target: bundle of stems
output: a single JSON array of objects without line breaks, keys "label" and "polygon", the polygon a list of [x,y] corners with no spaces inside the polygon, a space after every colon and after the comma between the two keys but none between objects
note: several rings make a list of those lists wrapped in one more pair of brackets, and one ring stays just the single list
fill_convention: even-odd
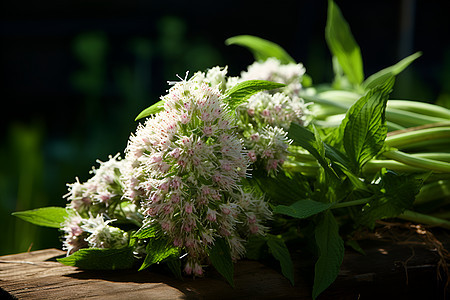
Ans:
[{"label": "bundle of stems", "polygon": [[[361,171],[364,176],[369,176],[385,168],[400,173],[430,173],[414,202],[414,211],[407,211],[398,217],[403,219],[441,227],[450,228],[450,196],[450,110],[444,107],[428,103],[409,100],[389,100],[386,109],[386,120],[388,132],[383,150],[379,155],[368,162]],[[327,90],[313,95],[307,91],[303,97],[314,103],[311,108],[315,117],[314,125],[319,128],[332,128],[338,126],[353,103],[360,98],[361,94],[353,91],[335,90]],[[311,176],[315,176],[320,166],[311,154],[292,147],[292,159],[285,164],[289,170]]]}]

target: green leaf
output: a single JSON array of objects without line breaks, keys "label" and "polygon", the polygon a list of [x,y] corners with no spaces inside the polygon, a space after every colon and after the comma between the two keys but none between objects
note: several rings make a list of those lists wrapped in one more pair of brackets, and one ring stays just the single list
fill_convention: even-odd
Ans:
[{"label": "green leaf", "polygon": [[275,207],[274,212],[277,213],[287,215],[296,218],[303,219],[317,214],[326,210],[331,207],[334,203],[323,203],[307,199],[305,200],[300,200],[289,206],[281,205]]},{"label": "green leaf", "polygon": [[370,228],[374,228],[376,220],[395,217],[399,215],[412,206],[416,196],[420,190],[424,179],[418,179],[413,175],[398,175],[394,172],[383,169],[380,176],[381,181],[378,185],[373,187],[377,190],[372,200],[362,207],[362,211],[356,216],[356,221],[360,224],[367,226]]},{"label": "green leaf", "polygon": [[132,237],[141,239],[152,238],[156,237],[158,230],[157,226],[147,225],[149,226],[144,226],[140,228],[137,232],[134,233]]},{"label": "green leaf", "polygon": [[386,104],[394,83],[394,79],[392,78],[384,84],[369,91],[366,95],[361,98],[350,108],[340,126],[339,130],[343,135],[343,146],[348,157],[353,171],[358,174],[363,165],[372,158],[379,153],[383,146],[387,133],[387,129],[385,117]]},{"label": "green leaf", "polygon": [[215,268],[228,282],[234,288],[234,283],[233,279],[234,269],[229,246],[226,240],[221,238],[215,240],[214,244],[211,249],[209,249],[208,253],[212,264]]},{"label": "green leaf", "polygon": [[262,192],[270,198],[272,203],[277,204],[289,205],[300,199],[308,198],[311,193],[310,187],[306,177],[296,173],[289,177],[284,172],[280,172],[275,176],[268,176],[266,170],[261,168],[253,170],[251,179],[249,179],[250,183],[255,183]]},{"label": "green leaf", "polygon": [[304,127],[296,123],[292,123],[289,129],[288,133],[288,137],[293,140],[293,144],[300,146],[307,150],[310,154],[314,156],[320,165],[330,174],[332,174],[336,177],[338,177],[332,168],[331,169],[325,157],[325,147],[324,143],[320,140],[320,136],[310,131]]},{"label": "green leaf", "polygon": [[164,102],[161,100],[159,101],[147,108],[142,111],[135,119],[135,121],[139,120],[140,119],[157,113],[163,110],[164,108]]},{"label": "green leaf", "polygon": [[257,235],[253,235],[248,238],[248,239],[245,245],[246,250],[245,254],[247,258],[253,260],[257,260],[261,259],[261,256],[265,246],[267,242],[267,238],[262,236]]},{"label": "green leaf", "polygon": [[79,250],[67,257],[57,259],[57,261],[65,265],[77,267],[82,269],[99,270],[105,270],[128,269],[132,267],[134,263],[133,251],[133,247],[124,247],[126,248],[114,249],[84,248]]},{"label": "green leaf", "polygon": [[396,64],[387,68],[383,69],[376,73],[370,76],[361,84],[364,89],[370,89],[375,87],[378,85],[382,84],[391,77],[398,75],[401,72],[407,67],[415,60],[423,54],[421,52],[417,52],[400,61]]},{"label": "green leaf", "polygon": [[143,263],[140,268],[139,271],[143,270],[147,268],[153,264],[158,263],[167,258],[173,255],[178,255],[179,249],[171,245],[167,240],[163,238],[157,239],[150,239],[147,245],[146,250],[147,254],[145,258]]},{"label": "green leaf", "polygon": [[271,57],[277,58],[282,64],[295,63],[295,61],[283,48],[276,44],[267,40],[255,36],[247,35],[242,35],[229,38],[225,41],[225,45],[239,45],[247,48],[251,51],[254,56],[255,60],[261,60],[263,61]]},{"label": "green leaf", "polygon": [[168,267],[177,279],[182,280],[183,280],[181,269],[181,259],[177,256],[179,255],[173,255],[173,256],[169,258],[166,262]]},{"label": "green leaf", "polygon": [[339,234],[339,230],[338,225],[332,213],[329,210],[324,213],[322,220],[317,225],[315,231],[315,237],[319,252],[319,257],[315,265],[315,272],[313,290],[312,295],[314,299],[327,288],[331,284],[332,284],[338,275],[344,256],[344,244],[342,239]]},{"label": "green leaf", "polygon": [[11,213],[13,214],[11,215],[21,218],[21,219],[36,225],[55,228],[61,228],[61,223],[63,223],[68,216],[68,212],[65,208],[59,207],[43,207],[45,208],[40,208],[32,210]]},{"label": "green leaf", "polygon": [[274,89],[284,87],[285,84],[262,80],[249,80],[247,81],[241,82],[232,87],[225,95],[225,99],[230,107],[231,109],[235,109],[239,105],[246,101],[250,97],[255,94],[261,91]]},{"label": "green leaf", "polygon": [[364,251],[356,240],[347,240],[345,243],[345,244],[353,249],[363,255],[366,255],[365,251]]},{"label": "green leaf", "polygon": [[328,6],[328,14],[325,35],[327,43],[332,54],[338,61],[344,73],[350,82],[356,85],[361,84],[364,78],[362,58],[359,47],[355,41],[348,24],[343,17],[339,8],[334,2],[330,0]]},{"label": "green leaf", "polygon": [[272,235],[268,235],[267,244],[272,254],[280,263],[282,273],[286,278],[290,280],[291,284],[294,285],[294,269],[293,265],[289,251],[284,242],[282,238]]}]

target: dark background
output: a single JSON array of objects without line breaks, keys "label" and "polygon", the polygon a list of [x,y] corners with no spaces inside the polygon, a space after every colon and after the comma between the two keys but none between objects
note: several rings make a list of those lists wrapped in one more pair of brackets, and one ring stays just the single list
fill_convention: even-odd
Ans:
[{"label": "dark background", "polygon": [[[0,9],[0,94],[1,100],[0,139],[0,255],[50,247],[60,247],[57,229],[42,229],[11,217],[11,212],[46,206],[65,206],[62,196],[67,192],[66,183],[75,181],[76,175],[83,181],[89,178],[89,171],[96,159],[107,160],[108,155],[124,151],[129,134],[136,128],[135,117],[141,110],[155,102],[167,89],[166,80],[176,80],[176,73],[183,77],[186,71],[194,72],[218,65],[228,65],[230,75],[237,75],[254,61],[251,54],[243,48],[224,45],[224,39],[241,34],[256,35],[280,44],[298,61],[304,64],[314,83],[330,82],[332,78],[331,58],[324,39],[327,0],[257,2],[233,1],[110,1],[88,0],[70,1],[47,1],[2,1]],[[424,54],[398,78],[393,98],[412,99],[445,104],[450,100],[450,10],[445,1],[353,1],[337,1],[362,51],[366,77],[417,51]]]}]

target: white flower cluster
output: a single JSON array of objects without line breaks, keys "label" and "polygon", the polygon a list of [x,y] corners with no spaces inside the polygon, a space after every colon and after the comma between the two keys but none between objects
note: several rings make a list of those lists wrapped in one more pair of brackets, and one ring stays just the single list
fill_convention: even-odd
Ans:
[{"label": "white flower cluster", "polygon": [[106,222],[102,213],[94,217],[90,213],[88,218],[83,218],[76,212],[71,212],[69,217],[68,217],[63,225],[62,230],[65,234],[63,244],[63,249],[67,251],[68,255],[80,249],[88,247],[91,248],[99,248],[103,249],[108,248],[121,248],[127,246],[129,238],[127,233],[119,228],[107,225],[115,220],[107,220]]},{"label": "white flower cluster", "polygon": [[[92,170],[93,177],[81,184],[79,180],[69,185],[69,192],[66,196],[70,213],[62,229],[65,233],[64,248],[69,254],[82,248],[120,248],[129,244],[130,237],[126,232],[128,224],[137,228],[153,227],[159,235],[186,253],[185,273],[200,277],[203,273],[203,267],[208,261],[208,251],[218,239],[225,240],[229,247],[233,260],[242,257],[245,251],[244,245],[249,236],[255,234],[263,235],[267,229],[263,223],[272,216],[267,204],[255,191],[243,187],[243,179],[247,176],[248,164],[262,162],[269,172],[276,171],[283,163],[286,158],[289,141],[285,131],[293,121],[302,124],[306,122],[307,109],[301,98],[291,96],[301,87],[299,78],[304,72],[302,65],[284,66],[273,60],[268,60],[263,64],[250,66],[248,72],[243,72],[241,78],[227,78],[227,68],[214,67],[205,73],[199,72],[192,77],[173,84],[166,95],[161,97],[163,109],[149,118],[130,136],[123,161],[117,155],[104,162],[99,162],[101,167]],[[231,83],[248,79],[262,79],[286,82],[287,88],[272,94],[264,92],[252,96],[247,103],[236,110],[238,117],[225,105],[224,96]],[[135,252],[138,257],[145,255],[145,245],[149,240],[137,240]],[[262,74],[264,69],[272,75]],[[256,72],[260,76],[250,78]]]},{"label": "white flower cluster", "polygon": [[302,87],[301,83],[306,70],[301,63],[297,64],[293,63],[283,64],[276,58],[269,58],[263,62],[256,62],[249,66],[247,70],[242,72],[240,77],[237,81],[239,82],[249,80],[266,80],[286,84],[286,87],[282,88],[283,93],[292,98],[298,98],[298,94]]},{"label": "white flower cluster", "polygon": [[91,172],[93,175],[89,180],[83,183],[79,182],[78,177],[76,182],[72,184],[68,184],[69,189],[69,193],[64,196],[69,202],[67,206],[69,212],[69,216],[63,225],[62,230],[64,234],[63,249],[68,251],[69,254],[86,247],[97,248],[119,248],[127,245],[129,237],[126,232],[109,224],[113,222],[110,218],[117,215],[124,219],[130,220],[135,223],[142,222],[142,218],[138,212],[136,206],[131,204],[123,205],[126,200],[123,197],[123,188],[122,173],[126,164],[117,153],[114,157],[110,156],[108,161],[104,162],[97,160],[100,165],[98,169],[93,168]]},{"label": "white flower cluster", "polygon": [[211,69],[219,76],[197,74],[192,78],[175,84],[162,99],[164,103],[164,110],[148,119],[145,124],[138,127],[136,134],[131,136],[126,151],[126,160],[129,164],[128,173],[125,174],[126,182],[125,196],[139,205],[146,218],[145,224],[158,225],[174,246],[181,247],[189,254],[184,270],[188,274],[203,275],[202,265],[206,260],[208,248],[212,246],[216,238],[224,238],[229,243],[233,259],[241,257],[244,251],[243,243],[248,234],[264,234],[265,228],[262,224],[271,214],[262,198],[241,189],[240,180],[246,176],[248,162],[240,140],[233,130],[233,119],[222,99],[221,91],[213,83],[220,85],[223,69]]},{"label": "white flower cluster", "polygon": [[98,169],[93,168],[90,173],[95,174],[87,181],[83,183],[80,183],[78,177],[75,183],[68,184],[69,189],[69,193],[64,196],[70,202],[68,206],[82,215],[86,217],[88,212],[97,214],[105,212],[109,206],[117,204],[122,196],[123,183],[120,177],[121,175],[121,169],[123,169],[124,161],[120,160],[119,153],[113,157],[111,155],[107,162],[96,161],[101,165]]},{"label": "white flower cluster", "polygon": [[287,131],[293,122],[303,125],[307,125],[310,113],[307,104],[298,96],[299,92],[302,87],[301,83],[305,70],[302,64],[297,64],[293,63],[282,65],[280,61],[274,58],[270,58],[263,62],[256,62],[248,67],[248,71],[242,72],[240,78],[235,78],[228,81],[229,84],[236,83],[247,80],[267,80],[286,84],[286,86],[273,92],[261,92],[254,95],[248,99],[247,103],[238,107],[239,120],[238,125],[240,134],[244,139],[244,145],[249,151],[248,155],[256,168],[263,166],[269,173],[273,173],[281,167],[288,155],[288,147],[291,142],[287,137]]}]

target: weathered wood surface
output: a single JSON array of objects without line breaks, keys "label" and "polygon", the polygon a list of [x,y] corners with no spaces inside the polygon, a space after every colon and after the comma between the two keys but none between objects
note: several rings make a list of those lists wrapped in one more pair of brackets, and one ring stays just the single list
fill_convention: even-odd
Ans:
[{"label": "weathered wood surface", "polygon": [[[255,261],[240,261],[235,266],[235,288],[230,287],[215,271],[209,270],[206,278],[186,278],[182,281],[176,280],[160,269],[138,272],[134,270],[118,271],[84,271],[73,267],[65,266],[54,260],[65,253],[62,250],[50,249],[0,257],[0,298],[37,299],[81,299],[85,298],[96,299],[310,299],[312,279],[312,259],[300,253],[292,253],[296,266],[296,283],[294,287],[272,266],[267,266]],[[377,240],[369,240],[360,242],[366,252],[365,256],[351,250],[347,250],[338,280],[318,299],[444,299],[444,280],[437,279],[436,266],[438,259],[436,251],[419,243],[407,243]]]}]

